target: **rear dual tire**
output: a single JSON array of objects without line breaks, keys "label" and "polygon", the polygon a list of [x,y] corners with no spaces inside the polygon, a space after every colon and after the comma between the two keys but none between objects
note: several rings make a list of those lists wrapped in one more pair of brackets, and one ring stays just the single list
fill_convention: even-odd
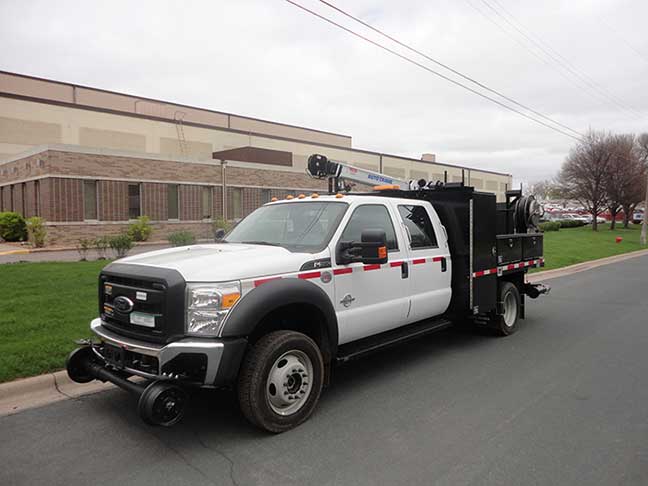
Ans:
[{"label": "rear dual tire", "polygon": [[507,282],[503,282],[500,287],[500,301],[502,304],[501,313],[492,317],[490,324],[495,333],[501,336],[507,336],[512,334],[517,331],[521,307],[521,297],[517,288],[513,283]]}]

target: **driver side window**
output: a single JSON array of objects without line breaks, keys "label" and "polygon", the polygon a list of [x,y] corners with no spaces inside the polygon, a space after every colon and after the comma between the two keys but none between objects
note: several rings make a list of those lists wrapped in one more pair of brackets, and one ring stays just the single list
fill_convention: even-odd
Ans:
[{"label": "driver side window", "polygon": [[378,204],[368,204],[360,206],[355,209],[344,230],[341,237],[341,241],[361,241],[361,234],[363,230],[370,229],[377,229],[385,231],[388,250],[397,250],[398,246],[392,220],[386,207]]}]

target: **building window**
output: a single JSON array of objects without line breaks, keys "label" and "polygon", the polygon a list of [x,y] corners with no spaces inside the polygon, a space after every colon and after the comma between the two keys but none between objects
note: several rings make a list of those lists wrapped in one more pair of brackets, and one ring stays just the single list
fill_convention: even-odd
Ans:
[{"label": "building window", "polygon": [[231,194],[232,198],[231,205],[232,210],[231,213],[230,218],[234,219],[238,219],[242,218],[242,188],[231,188]]},{"label": "building window", "polygon": [[22,182],[21,187],[21,201],[22,213],[24,217],[33,216],[30,214],[28,214],[26,200],[27,184]]},{"label": "building window", "polygon": [[96,181],[84,181],[83,186],[84,205],[83,210],[84,211],[83,216],[84,220],[98,220],[97,213],[98,215],[97,206],[97,185]]},{"label": "building window", "polygon": [[213,203],[213,191],[212,187],[206,186],[202,186],[202,219],[212,219]]},{"label": "building window", "polygon": [[167,186],[168,204],[168,219],[173,220],[179,219],[179,193],[177,184],[170,184]]},{"label": "building window", "polygon": [[140,188],[140,184],[129,184],[128,187],[129,214],[129,219],[135,219],[141,216],[141,211]]},{"label": "building window", "polygon": [[4,196],[3,191],[4,193],[4,188],[2,187],[0,187],[0,212],[3,212],[4,210]]},{"label": "building window", "polygon": [[261,204],[265,204],[271,201],[271,193],[270,189],[262,189],[261,192]]},{"label": "building window", "polygon": [[15,212],[14,203],[14,185],[11,185],[10,188],[10,204],[9,211],[13,212],[14,210]]},{"label": "building window", "polygon": [[34,184],[34,207],[35,215],[40,216],[40,181],[36,180]]}]

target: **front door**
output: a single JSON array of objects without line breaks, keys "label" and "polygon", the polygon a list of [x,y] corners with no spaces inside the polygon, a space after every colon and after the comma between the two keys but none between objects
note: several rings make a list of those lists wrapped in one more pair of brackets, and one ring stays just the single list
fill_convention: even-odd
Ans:
[{"label": "front door", "polygon": [[[339,331],[339,343],[343,344],[397,327],[405,323],[409,308],[409,289],[408,268],[401,265],[407,255],[406,243],[399,232],[395,231],[395,214],[393,209],[383,204],[361,204],[354,209],[335,245],[340,241],[360,241],[362,231],[366,229],[377,229],[385,231],[387,237],[388,263],[380,265],[364,265],[360,263],[345,265],[335,265],[335,309],[337,314]],[[335,253],[334,245],[331,253]]]}]

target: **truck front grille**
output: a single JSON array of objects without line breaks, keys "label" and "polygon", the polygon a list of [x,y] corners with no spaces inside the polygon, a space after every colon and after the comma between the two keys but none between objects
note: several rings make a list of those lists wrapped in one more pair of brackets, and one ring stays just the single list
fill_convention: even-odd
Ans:
[{"label": "truck front grille", "polygon": [[167,342],[174,336],[182,335],[184,327],[184,280],[175,272],[170,270],[114,263],[105,268],[99,278],[99,311],[102,319],[107,327],[115,332],[146,341]]}]

